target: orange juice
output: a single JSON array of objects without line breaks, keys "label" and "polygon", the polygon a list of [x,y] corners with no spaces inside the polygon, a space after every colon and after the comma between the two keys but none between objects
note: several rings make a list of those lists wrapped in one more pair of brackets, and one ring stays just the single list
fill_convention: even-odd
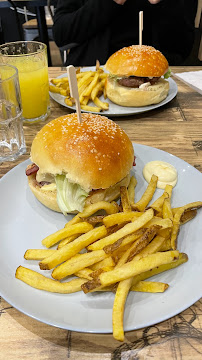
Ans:
[{"label": "orange juice", "polygon": [[24,121],[31,122],[43,120],[49,115],[49,90],[48,69],[46,49],[46,45],[45,44],[33,41],[18,41],[20,42],[15,42],[4,44],[0,46],[0,62],[15,66],[18,70],[22,104],[22,116]]},{"label": "orange juice", "polygon": [[23,117],[27,119],[36,118],[46,114],[49,103],[49,90],[48,75],[48,71],[47,67],[42,67],[37,69],[37,68],[33,66],[35,64],[30,64],[30,70],[25,68],[25,71],[20,70],[21,66],[19,60],[19,64],[16,64],[19,70],[19,78],[21,94],[23,114]]}]

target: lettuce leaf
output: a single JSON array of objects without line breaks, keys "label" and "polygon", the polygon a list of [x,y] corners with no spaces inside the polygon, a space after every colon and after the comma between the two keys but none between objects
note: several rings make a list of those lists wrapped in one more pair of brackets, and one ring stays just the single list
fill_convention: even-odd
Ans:
[{"label": "lettuce leaf", "polygon": [[85,200],[88,195],[88,193],[83,189],[78,184],[70,182],[66,177],[65,175],[56,175],[55,179],[56,183],[57,191],[57,200],[59,208],[60,208],[64,215],[71,211],[71,212],[76,210],[80,212],[82,211],[84,206]]},{"label": "lettuce leaf", "polygon": [[171,71],[169,67],[168,71],[164,74],[164,79],[168,79],[171,75]]}]

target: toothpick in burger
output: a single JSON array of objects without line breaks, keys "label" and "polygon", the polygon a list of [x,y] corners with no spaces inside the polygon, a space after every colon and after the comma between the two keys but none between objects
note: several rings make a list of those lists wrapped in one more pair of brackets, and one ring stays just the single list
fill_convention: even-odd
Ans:
[{"label": "toothpick in burger", "polygon": [[136,107],[141,107],[159,103],[167,97],[169,90],[169,82],[164,78],[168,78],[170,75],[169,65],[167,60],[161,52],[150,46],[140,45],[133,45],[121,49],[110,56],[105,65],[105,67],[109,74],[106,84],[106,93],[108,98],[113,102],[121,106]]},{"label": "toothpick in burger", "polygon": [[31,158],[32,164],[28,166],[26,172],[30,189],[38,200],[47,207],[62,214],[81,212],[85,206],[102,200],[109,201],[117,199],[120,194],[120,186],[128,186],[130,178],[130,171],[133,165],[134,157],[134,152],[132,144],[126,133],[114,122],[103,116],[87,113],[82,113],[82,122],[78,124],[77,113],[63,116],[47,123],[38,133],[33,141],[31,149]]}]

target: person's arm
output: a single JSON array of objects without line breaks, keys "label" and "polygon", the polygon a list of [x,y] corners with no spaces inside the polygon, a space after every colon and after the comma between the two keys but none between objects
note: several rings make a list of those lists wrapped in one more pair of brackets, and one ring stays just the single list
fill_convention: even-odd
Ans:
[{"label": "person's arm", "polygon": [[53,32],[55,43],[60,47],[70,43],[76,43],[81,44],[94,36],[105,29],[108,25],[115,14],[116,10],[118,6],[113,0],[90,0],[86,1],[78,0],[59,0],[58,2],[56,11],[54,19]]}]

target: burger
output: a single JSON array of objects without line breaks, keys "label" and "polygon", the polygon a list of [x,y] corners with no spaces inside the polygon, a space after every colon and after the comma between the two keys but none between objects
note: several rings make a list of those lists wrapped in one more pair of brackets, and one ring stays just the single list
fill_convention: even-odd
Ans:
[{"label": "burger", "polygon": [[153,47],[141,45],[133,45],[128,47],[125,47],[114,53],[106,62],[105,67],[109,74],[106,84],[106,93],[108,98],[113,102],[121,106],[140,107],[159,103],[167,97],[169,89],[169,82],[164,79],[169,77],[169,65],[164,55]]},{"label": "burger", "polygon": [[63,116],[49,122],[39,131],[33,141],[30,156],[32,164],[27,167],[26,172],[30,189],[38,200],[47,207],[62,214],[81,212],[85,206],[102,200],[109,201],[115,200],[120,196],[120,186],[128,186],[130,178],[130,171],[133,165],[134,157],[134,152],[132,144],[127,135],[116,123],[103,116],[87,113],[82,113],[82,122],[78,124],[77,113]]}]

